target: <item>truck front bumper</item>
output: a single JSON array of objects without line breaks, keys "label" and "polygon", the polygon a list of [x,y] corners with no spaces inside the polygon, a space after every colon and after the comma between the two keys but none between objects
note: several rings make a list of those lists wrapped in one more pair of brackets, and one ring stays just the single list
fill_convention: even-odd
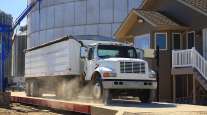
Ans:
[{"label": "truck front bumper", "polygon": [[157,82],[154,80],[103,80],[102,83],[104,88],[107,89],[156,89],[157,87]]}]

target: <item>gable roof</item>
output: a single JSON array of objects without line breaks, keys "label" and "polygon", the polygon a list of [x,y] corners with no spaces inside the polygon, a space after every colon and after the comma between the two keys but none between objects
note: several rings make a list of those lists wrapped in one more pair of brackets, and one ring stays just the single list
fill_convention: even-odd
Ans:
[{"label": "gable roof", "polygon": [[180,25],[170,19],[162,14],[158,12],[154,11],[137,10],[136,10],[133,11],[140,17],[146,21],[150,24],[155,27],[160,26],[180,26]]},{"label": "gable roof", "polygon": [[[186,27],[181,25],[175,22],[166,16],[159,12],[155,11],[150,11],[137,9],[133,9],[129,14],[125,20],[117,30],[115,34],[115,36],[119,39],[117,40],[124,41],[120,39],[124,39],[131,38],[131,36],[126,36],[130,29],[133,28],[134,24],[137,23],[137,24],[145,22],[151,25],[154,29],[159,30],[183,30],[188,28]],[[138,22],[139,19],[143,20],[143,22]],[[141,27],[140,25],[139,27]]]},{"label": "gable roof", "polygon": [[[197,11],[207,16],[207,0],[176,0],[179,2],[191,8],[192,9]],[[140,5],[139,9],[145,9],[148,5],[153,3],[154,2],[156,1],[152,0],[143,0],[142,4]]]}]

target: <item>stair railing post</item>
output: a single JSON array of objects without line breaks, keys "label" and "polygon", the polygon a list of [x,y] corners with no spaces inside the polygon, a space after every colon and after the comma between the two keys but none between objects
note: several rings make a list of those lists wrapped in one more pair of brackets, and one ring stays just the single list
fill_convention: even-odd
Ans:
[{"label": "stair railing post", "polygon": [[191,50],[191,59],[192,67],[196,68],[195,67],[196,58],[195,55],[195,48],[194,46]]}]

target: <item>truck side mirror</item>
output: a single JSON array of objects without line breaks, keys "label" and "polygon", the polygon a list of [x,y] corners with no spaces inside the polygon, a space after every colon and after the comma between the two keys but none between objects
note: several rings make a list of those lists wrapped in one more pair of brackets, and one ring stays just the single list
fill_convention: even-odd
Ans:
[{"label": "truck side mirror", "polygon": [[80,57],[83,58],[87,58],[88,52],[86,47],[81,47],[80,52]]}]

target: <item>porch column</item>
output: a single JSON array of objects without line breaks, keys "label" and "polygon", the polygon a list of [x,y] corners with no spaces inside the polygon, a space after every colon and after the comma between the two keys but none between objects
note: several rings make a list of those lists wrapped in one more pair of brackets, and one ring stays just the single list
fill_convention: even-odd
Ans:
[{"label": "porch column", "polygon": [[175,77],[177,76],[173,75],[173,103],[177,102],[176,101],[176,78]]},{"label": "porch column", "polygon": [[196,104],[196,86],[195,79],[195,75],[193,73],[193,104]]},{"label": "porch column", "polygon": [[189,75],[187,73],[186,84],[186,95],[188,98],[189,94],[188,96],[189,92],[189,82],[188,84],[189,81],[189,77],[188,79]]}]

